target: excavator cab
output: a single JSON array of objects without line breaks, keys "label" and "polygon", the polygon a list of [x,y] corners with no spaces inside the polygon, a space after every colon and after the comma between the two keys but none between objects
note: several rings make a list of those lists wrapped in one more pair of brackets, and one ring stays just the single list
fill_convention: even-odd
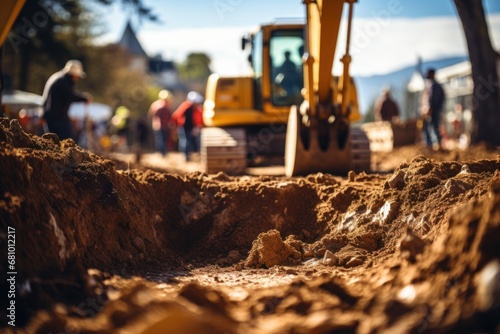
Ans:
[{"label": "excavator cab", "polygon": [[206,128],[202,129],[201,144],[201,152],[202,164],[207,172],[223,171],[230,174],[237,174],[245,169],[248,163],[265,156],[284,157],[286,126],[291,106],[300,104],[303,100],[301,93],[303,86],[303,69],[302,56],[304,45],[304,23],[276,22],[261,26],[257,32],[242,38],[242,50],[250,50],[248,59],[252,69],[252,74],[248,76],[224,77],[214,74],[209,77],[207,86],[203,117]]},{"label": "excavator cab", "polygon": [[302,56],[304,52],[304,38],[303,29],[289,29],[285,30],[276,30],[272,31],[269,45],[269,56],[270,70],[269,72],[271,84],[271,101],[274,106],[288,106],[300,104],[303,99],[301,92],[303,85],[303,71]]}]

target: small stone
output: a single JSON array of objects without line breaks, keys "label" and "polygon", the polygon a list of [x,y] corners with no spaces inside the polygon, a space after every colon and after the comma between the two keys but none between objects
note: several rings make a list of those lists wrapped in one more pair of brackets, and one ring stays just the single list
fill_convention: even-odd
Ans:
[{"label": "small stone", "polygon": [[449,179],[445,184],[446,195],[450,194],[454,196],[456,196],[465,192],[471,189],[472,187],[471,185],[461,180],[453,179]]},{"label": "small stone", "polygon": [[423,240],[410,229],[412,228],[407,228],[407,235],[401,240],[400,247],[400,251],[403,257],[411,262],[415,262],[417,255],[422,253],[428,243]]},{"label": "small stone", "polygon": [[460,174],[466,174],[471,173],[469,165],[466,164],[462,165],[462,166]]},{"label": "small stone", "polygon": [[387,184],[390,188],[395,189],[401,190],[404,188],[405,184],[405,177],[406,175],[404,171],[400,170],[398,172],[393,174],[389,180],[388,179]]},{"label": "small stone", "polygon": [[490,188],[491,192],[495,193],[496,194],[500,193],[500,177],[497,176],[496,178],[493,178],[490,184]]},{"label": "small stone", "polygon": [[309,246],[304,246],[302,250],[303,250],[303,257],[305,258],[309,258],[314,257],[314,253]]},{"label": "small stone", "polygon": [[82,151],[77,148],[70,148],[68,153],[67,160],[67,164],[70,166],[77,166],[86,160],[86,154]]},{"label": "small stone", "polygon": [[222,181],[229,181],[230,179],[230,177],[228,175],[221,171],[214,175],[212,177],[213,180]]},{"label": "small stone", "polygon": [[495,309],[500,308],[500,260],[495,260],[488,263],[481,271],[478,275],[477,280],[477,291],[476,295],[480,309],[486,312]]},{"label": "small stone", "polygon": [[314,275],[315,271],[313,270],[307,270],[305,273],[306,276],[310,276]]},{"label": "small stone", "polygon": [[339,260],[337,256],[330,251],[328,250],[326,250],[322,262],[325,265],[330,266],[334,266],[338,264]]},{"label": "small stone", "polygon": [[412,304],[415,300],[417,296],[416,290],[414,286],[415,285],[408,285],[399,291],[397,295],[398,300],[406,304]]},{"label": "small stone", "polygon": [[365,256],[355,256],[351,258],[345,265],[346,268],[350,268],[362,265],[365,262],[366,258]]},{"label": "small stone", "polygon": [[52,141],[54,144],[59,145],[60,143],[59,137],[54,133],[46,133],[42,135],[42,138],[48,140]]}]

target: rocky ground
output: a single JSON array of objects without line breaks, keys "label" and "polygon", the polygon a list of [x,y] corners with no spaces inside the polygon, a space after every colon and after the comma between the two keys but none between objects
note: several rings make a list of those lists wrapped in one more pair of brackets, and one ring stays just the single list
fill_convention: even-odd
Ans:
[{"label": "rocky ground", "polygon": [[[350,173],[346,179],[318,173],[306,177],[287,179],[281,176],[250,176],[230,177],[222,173],[211,175],[198,172],[161,173],[149,170],[142,165],[114,162],[83,150],[68,140],[60,142],[55,136],[32,137],[22,132],[18,123],[1,120],[0,125],[0,214],[2,271],[7,273],[7,227],[16,228],[16,329],[32,333],[435,333],[488,333],[500,330],[500,153],[480,146],[465,152],[432,152],[416,147],[401,148],[391,154],[378,154],[373,159],[379,174]],[[0,310],[4,332],[15,332],[7,324],[7,303]],[[9,283],[4,278],[0,283],[2,293],[7,294]]]}]

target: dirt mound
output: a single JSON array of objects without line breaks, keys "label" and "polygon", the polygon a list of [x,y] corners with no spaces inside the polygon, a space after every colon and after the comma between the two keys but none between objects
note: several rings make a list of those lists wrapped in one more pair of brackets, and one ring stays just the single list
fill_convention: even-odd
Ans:
[{"label": "dirt mound", "polygon": [[[342,332],[470,332],[498,330],[498,294],[500,283],[500,159],[460,162],[437,162],[420,155],[401,165],[389,176],[350,173],[346,181],[321,173],[302,178],[245,177],[232,178],[223,174],[211,175],[200,173],[180,175],[131,170],[117,171],[112,162],[80,149],[70,140],[59,142],[56,136],[32,137],[22,132],[17,122],[2,120],[0,124],[0,213],[3,245],[8,226],[16,228],[16,259],[17,281],[24,289],[19,291],[18,321],[31,319],[27,332],[40,333],[74,331],[90,333],[117,332],[159,332],[248,333],[290,332],[317,333]],[[262,283],[265,277],[268,281],[284,280],[273,285]],[[250,278],[256,276],[258,284],[248,285]],[[8,251],[3,247],[0,255],[6,260]],[[7,271],[7,262],[2,260],[2,270]],[[53,307],[56,301],[66,306]]]},{"label": "dirt mound", "polygon": [[484,144],[477,144],[465,150],[456,149],[450,150],[440,150],[436,151],[428,148],[422,145],[413,145],[400,147],[396,147],[390,152],[372,152],[372,168],[378,172],[391,172],[395,169],[402,163],[411,161],[418,156],[425,156],[430,159],[440,162],[453,161],[468,161],[494,158],[498,155],[500,155],[500,148],[491,146]]}]

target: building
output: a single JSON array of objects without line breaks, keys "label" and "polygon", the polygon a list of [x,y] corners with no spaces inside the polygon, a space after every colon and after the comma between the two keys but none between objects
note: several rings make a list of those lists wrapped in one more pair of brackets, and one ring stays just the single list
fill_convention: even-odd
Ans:
[{"label": "building", "polygon": [[[469,61],[466,61],[436,70],[436,79],[442,86],[445,92],[446,100],[444,108],[442,112],[442,127],[441,131],[450,148],[456,147],[465,148],[470,141],[470,133],[472,129],[472,123],[474,103],[474,85],[472,75],[471,65]],[[418,115],[421,103],[421,95],[425,87],[425,80],[421,72],[415,71],[407,86],[407,94],[408,106],[415,115]]]},{"label": "building", "polygon": [[179,84],[178,73],[174,63],[171,61],[165,60],[159,55],[151,58],[145,51],[139,41],[130,21],[128,21],[125,28],[122,36],[118,44],[120,46],[131,56],[130,69],[135,70],[152,75],[157,83],[161,86],[172,90],[176,90]]}]

